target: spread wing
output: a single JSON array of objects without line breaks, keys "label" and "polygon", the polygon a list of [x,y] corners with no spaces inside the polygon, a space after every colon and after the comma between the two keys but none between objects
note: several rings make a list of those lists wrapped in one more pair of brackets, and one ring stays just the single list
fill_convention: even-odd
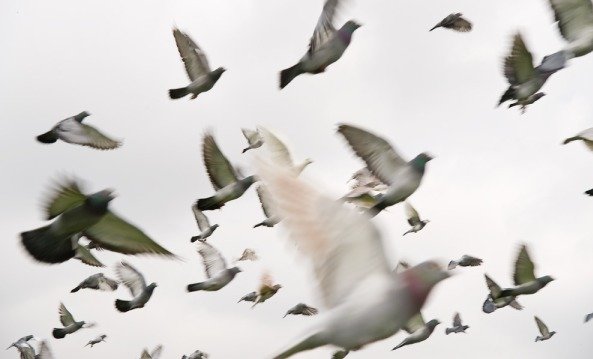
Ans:
[{"label": "spread wing", "polygon": [[141,294],[145,290],[146,286],[145,280],[142,274],[136,269],[132,266],[126,262],[123,261],[116,266],[116,272],[120,281],[129,289],[131,293],[134,298]]},{"label": "spread wing", "polygon": [[542,336],[547,336],[550,334],[549,331],[548,327],[536,316],[534,316],[536,323],[540,332]]},{"label": "spread wing", "polygon": [[550,5],[553,9],[558,26],[561,34],[565,39],[571,42],[577,41],[584,35],[593,28],[593,5],[591,0],[549,0]]},{"label": "spread wing", "polygon": [[18,351],[19,350],[20,355],[20,359],[37,359],[35,353],[34,349],[30,346],[25,345],[17,347]]},{"label": "spread wing", "polygon": [[514,36],[513,45],[510,54],[505,58],[504,65],[504,73],[508,81],[512,85],[518,85],[526,82],[534,76],[535,70],[533,64],[532,54],[530,53],[525,44],[520,33],[518,33]]},{"label": "spread wing", "polygon": [[197,246],[197,250],[202,258],[203,263],[206,274],[209,279],[215,276],[219,273],[227,269],[227,265],[225,260],[218,250],[211,245],[205,242],[199,242]]},{"label": "spread wing", "polygon": [[193,205],[192,208],[196,221],[200,230],[203,231],[209,228],[210,224],[207,217],[203,213],[203,212],[198,209],[197,205]]},{"label": "spread wing", "polygon": [[60,321],[64,327],[66,327],[70,325],[75,323],[75,321],[72,315],[67,309],[63,303],[60,303],[59,312],[60,317]]},{"label": "spread wing", "polygon": [[146,349],[145,348],[141,354],[141,355],[140,359],[152,359],[151,355],[150,355]]},{"label": "spread wing", "polygon": [[335,15],[340,4],[340,0],[326,0],[321,14],[319,18],[309,45],[309,53],[311,54],[318,50],[324,44],[331,38],[336,31],[333,22]]},{"label": "spread wing", "polygon": [[338,127],[338,132],[343,135],[348,142],[350,146],[354,151],[366,164],[369,170],[383,182],[387,184],[392,184],[391,181],[394,173],[407,164],[407,163],[386,140],[367,131],[360,128],[343,124]]},{"label": "spread wing", "polygon": [[453,320],[453,327],[458,327],[462,326],[462,322],[459,313],[455,313]]},{"label": "spread wing", "polygon": [[85,264],[92,266],[99,267],[104,267],[104,264],[99,261],[91,252],[88,248],[84,246],[77,243],[75,245],[75,257]]},{"label": "spread wing", "polygon": [[525,245],[523,245],[520,250],[519,254],[515,263],[515,269],[513,279],[515,285],[519,285],[530,282],[534,281],[536,278],[534,274],[534,265],[530,258]]},{"label": "spread wing", "polygon": [[80,139],[83,140],[76,143],[98,149],[105,150],[110,149],[114,149],[120,146],[121,142],[113,139],[104,134],[94,127],[89,125],[83,124],[82,126],[84,133],[84,138]]},{"label": "spread wing", "polygon": [[271,160],[276,164],[280,166],[284,166],[289,168],[293,168],[294,164],[289,151],[285,144],[276,136],[272,133],[266,129],[262,127],[257,127],[264,141],[265,145],[269,151],[269,155],[271,156]]},{"label": "spread wing", "polygon": [[269,218],[273,216],[274,215],[272,209],[270,202],[269,194],[264,186],[260,185],[256,188],[256,191],[259,199],[264,213],[267,218]]},{"label": "spread wing", "polygon": [[61,184],[57,183],[52,191],[53,192],[46,202],[45,207],[46,218],[49,220],[54,218],[66,211],[85,202],[86,197],[81,191],[79,183],[75,180],[67,180]]},{"label": "spread wing", "polygon": [[499,297],[501,293],[501,287],[495,282],[487,275],[485,273],[485,278],[487,286],[490,292],[492,298],[499,298]]},{"label": "spread wing", "polygon": [[468,255],[463,255],[461,259],[461,261],[465,262],[467,265],[472,266],[478,266],[482,264],[482,259]]},{"label": "spread wing", "polygon": [[191,81],[194,81],[198,78],[211,72],[207,59],[204,52],[201,49],[189,36],[178,29],[174,27],[173,32],[177,48],[185,66],[187,74]]},{"label": "spread wing", "polygon": [[319,311],[316,308],[312,307],[306,305],[302,312],[302,314],[306,316],[310,316],[317,315]]},{"label": "spread wing", "polygon": [[262,275],[259,289],[258,290],[259,295],[262,296],[273,289],[274,283],[274,281],[271,275],[266,271]]},{"label": "spread wing", "polygon": [[420,218],[418,213],[415,209],[415,208],[411,206],[408,202],[405,202],[405,212],[409,223],[416,223],[420,221]]},{"label": "spread wing", "polygon": [[46,341],[42,341],[40,345],[39,353],[36,357],[35,355],[35,359],[54,359],[54,357],[51,351],[50,350],[48,345]]},{"label": "spread wing", "polygon": [[103,276],[99,278],[99,289],[105,291],[115,291],[118,287],[118,282],[112,279]]},{"label": "spread wing", "polygon": [[462,17],[458,17],[453,23],[452,22],[451,29],[461,32],[468,32],[472,30],[472,23]]},{"label": "spread wing", "polygon": [[237,181],[237,175],[234,169],[230,163],[222,153],[215,141],[214,137],[208,133],[204,135],[203,144],[203,158],[206,169],[213,187],[218,190]]},{"label": "spread wing", "polygon": [[151,359],[159,359],[161,355],[163,350],[163,346],[162,345],[158,345],[152,352],[151,355]]},{"label": "spread wing", "polygon": [[403,328],[404,330],[410,334],[411,334],[425,326],[425,322],[421,313],[418,313],[418,314],[412,317],[406,324]]},{"label": "spread wing", "polygon": [[247,140],[249,145],[253,146],[257,143],[262,140],[260,135],[258,131],[250,130],[251,129],[242,128],[241,130],[244,136]]}]

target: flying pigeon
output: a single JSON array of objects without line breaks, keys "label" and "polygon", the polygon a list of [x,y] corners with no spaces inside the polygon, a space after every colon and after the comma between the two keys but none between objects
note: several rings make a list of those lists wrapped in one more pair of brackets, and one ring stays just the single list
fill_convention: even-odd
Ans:
[{"label": "flying pigeon", "polygon": [[218,209],[222,207],[226,203],[241,197],[246,190],[255,182],[255,176],[250,176],[240,179],[237,173],[230,163],[222,153],[216,143],[211,133],[205,133],[203,140],[203,158],[206,169],[211,182],[216,192],[214,196],[207,198],[202,198],[197,201],[197,208],[202,211]]},{"label": "flying pigeon", "polygon": [[502,288],[487,275],[485,273],[485,278],[487,286],[489,290],[489,294],[483,304],[483,312],[489,314],[493,312],[498,309],[502,308],[508,305],[517,310],[521,310],[524,308],[516,301],[515,297],[509,296],[505,297],[501,297]]},{"label": "flying pigeon", "polygon": [[259,258],[256,253],[255,250],[248,248],[246,248],[243,252],[241,256],[235,260],[235,262],[242,261],[247,261],[245,260],[252,261],[257,261]]},{"label": "flying pigeon", "polygon": [[448,265],[448,270],[452,270],[458,266],[466,267],[471,266],[479,266],[483,263],[482,259],[468,255],[464,255],[459,259],[450,261]]},{"label": "flying pigeon", "polygon": [[55,219],[52,223],[43,227],[20,234],[22,243],[27,251],[38,261],[48,263],[61,263],[79,255],[78,240],[74,241],[73,236],[80,233],[102,248],[125,254],[149,253],[170,256],[174,255],[155,242],[139,229],[124,220],[108,209],[109,203],[115,198],[112,190],[103,190],[86,196],[80,189],[76,181],[72,180],[58,185],[46,203],[45,212],[48,220]]},{"label": "flying pigeon", "polygon": [[162,345],[158,345],[153,351],[149,353],[147,349],[144,349],[141,355],[140,359],[159,359],[161,355],[163,350],[163,346]]},{"label": "flying pigeon", "polygon": [[206,359],[210,356],[209,355],[199,350],[197,350],[188,356],[184,355],[183,354],[182,359]]},{"label": "flying pigeon", "polygon": [[247,294],[240,298],[240,300],[236,303],[240,303],[242,301],[250,302],[254,302],[256,301],[258,296],[257,292],[254,291]]},{"label": "flying pigeon", "polygon": [[185,33],[174,27],[173,33],[178,51],[184,63],[186,71],[191,82],[188,86],[169,90],[169,95],[171,99],[178,99],[191,94],[191,99],[195,99],[200,93],[206,92],[212,89],[221,76],[226,71],[222,66],[212,71],[209,65],[205,54],[199,46]]},{"label": "flying pigeon", "polygon": [[89,345],[90,345],[91,349],[95,344],[97,344],[101,342],[105,342],[106,335],[101,335],[89,341],[85,346],[85,347]]},{"label": "flying pigeon", "polygon": [[30,347],[30,344],[27,342],[31,340],[36,340],[35,336],[31,335],[27,335],[27,336],[22,337],[16,341],[6,348],[6,350],[11,349],[9,348],[14,347],[18,349],[21,347],[28,346]]},{"label": "flying pigeon", "polygon": [[403,235],[405,236],[406,234],[419,232],[421,230],[429,223],[429,220],[421,220],[418,213],[413,206],[406,202],[404,204],[408,224],[413,227],[407,231]]},{"label": "flying pigeon", "polygon": [[459,313],[455,313],[453,320],[453,324],[452,328],[446,328],[445,332],[447,335],[451,333],[465,333],[465,331],[470,327],[466,325],[463,325]]},{"label": "flying pigeon", "polygon": [[407,345],[415,344],[423,341],[429,338],[438,324],[440,324],[439,320],[434,319],[429,321],[430,322],[425,323],[421,313],[419,313],[409,320],[403,328],[407,332],[410,334],[399,344],[391,350],[395,350]]},{"label": "flying pigeon", "polygon": [[535,342],[547,340],[551,338],[556,332],[554,331],[550,332],[547,326],[536,316],[534,316],[537,326],[541,335],[536,337]]},{"label": "flying pigeon", "polygon": [[257,291],[257,296],[252,307],[253,309],[258,303],[263,303],[269,299],[277,293],[283,286],[279,284],[274,284],[272,277],[267,272],[262,275],[260,286]]},{"label": "flying pigeon", "polygon": [[590,128],[583,131],[572,137],[566,139],[563,143],[565,145],[571,142],[576,141],[582,141],[586,145],[589,150],[593,151],[593,128]]},{"label": "flying pigeon", "polygon": [[534,67],[532,55],[525,44],[521,34],[517,33],[514,37],[512,47],[509,55],[505,58],[504,65],[504,74],[510,85],[500,99],[498,106],[510,100],[516,101],[508,107],[521,106],[522,113],[526,112],[527,106],[538,100],[546,94],[538,92],[543,86],[548,79],[555,71],[546,71],[540,67]]},{"label": "flying pigeon", "polygon": [[19,351],[20,357],[22,359],[37,359],[37,356],[33,347],[28,344],[23,345],[14,347]]},{"label": "flying pigeon", "polygon": [[411,195],[416,191],[419,186],[424,175],[426,164],[433,158],[424,152],[420,154],[407,163],[386,140],[378,136],[360,128],[349,125],[343,124],[338,127],[338,132],[343,135],[353,150],[366,164],[368,169],[384,183],[388,185],[389,187],[385,194],[381,195],[377,198],[377,202],[369,211],[370,215],[374,216],[384,209],[390,206],[406,200]]},{"label": "flying pigeon", "polygon": [[460,32],[468,32],[472,30],[472,23],[464,18],[463,17],[462,13],[452,13],[446,17],[436,25],[428,31],[432,31],[440,27],[451,29]]},{"label": "flying pigeon", "polygon": [[334,25],[334,18],[341,1],[339,0],[326,0],[321,14],[309,44],[309,48],[306,54],[301,58],[297,64],[289,68],[282,70],[280,74],[280,87],[281,89],[288,85],[294,78],[304,73],[318,74],[324,72],[328,66],[340,59],[343,54],[351,42],[353,32],[361,26],[352,20],[347,22],[337,31]]},{"label": "flying pigeon", "polygon": [[585,318],[584,322],[586,323],[587,322],[591,320],[592,318],[593,320],[593,313],[590,313],[586,315]]},{"label": "flying pigeon", "polygon": [[237,267],[228,268],[225,260],[217,249],[205,242],[199,242],[197,248],[198,252],[202,258],[204,269],[207,277],[207,281],[187,285],[187,292],[202,291],[217,291],[221,289],[231,282],[237,274],[242,271]]},{"label": "flying pigeon", "polygon": [[87,328],[95,326],[93,323],[87,323],[84,321],[75,321],[71,313],[66,308],[63,303],[60,303],[59,311],[60,317],[60,321],[65,328],[54,328],[52,332],[53,337],[57,339],[62,339],[67,335],[75,332],[82,328]]},{"label": "flying pigeon", "polygon": [[249,150],[258,148],[262,146],[263,144],[263,140],[257,129],[255,131],[253,130],[242,128],[241,130],[244,136],[247,140],[249,145],[247,148],[243,149],[242,153],[244,153],[248,151]]},{"label": "flying pigeon", "polygon": [[136,269],[126,262],[122,261],[117,265],[115,269],[120,281],[129,289],[133,299],[128,301],[117,299],[115,302],[115,307],[121,312],[126,312],[135,309],[144,307],[151,297],[155,288],[158,286],[155,282],[147,286],[143,275]]},{"label": "flying pigeon", "polygon": [[252,227],[255,228],[262,226],[269,227],[273,227],[282,220],[273,212],[272,204],[271,206],[269,195],[267,191],[263,185],[259,185],[256,189],[257,194],[261,204],[266,219],[259,223],[258,223]]},{"label": "flying pigeon", "polygon": [[72,293],[79,291],[81,289],[87,288],[92,289],[106,291],[115,291],[118,287],[118,282],[112,279],[105,277],[103,273],[99,273],[92,275],[87,278],[78,285],[78,286],[71,290]]},{"label": "flying pigeon", "polygon": [[289,169],[297,176],[310,164],[314,162],[311,159],[307,158],[299,164],[295,164],[287,147],[278,137],[268,130],[260,126],[259,125],[258,130],[264,141],[264,146],[267,151],[266,153],[270,156],[270,160],[275,164]]},{"label": "flying pigeon", "polygon": [[516,297],[520,295],[524,295],[535,294],[549,283],[554,280],[552,277],[547,275],[539,278],[535,277],[534,270],[534,264],[531,260],[527,251],[527,247],[523,245],[520,250],[519,254],[515,263],[515,270],[513,278],[516,287],[505,289],[500,292],[500,297]]},{"label": "flying pigeon", "polygon": [[89,125],[82,123],[84,119],[91,115],[85,111],[61,121],[49,131],[41,135],[37,136],[37,140],[42,143],[49,144],[54,143],[59,139],[68,143],[92,147],[96,149],[105,150],[114,149],[120,146],[122,142],[112,139],[95,128]]},{"label": "flying pigeon", "polygon": [[[311,261],[324,305],[328,310],[328,315],[319,317],[319,322],[304,336],[274,357],[278,359],[287,358],[299,352],[331,344],[346,351],[360,349],[366,345],[392,336],[421,309],[433,286],[450,275],[433,262],[425,262],[401,274],[393,274],[388,263],[382,243],[382,235],[366,215],[344,205],[343,201],[336,201],[295,176],[288,170],[259,160],[257,172],[273,196],[292,240]],[[373,293],[371,301],[368,293]]]},{"label": "flying pigeon", "polygon": [[289,315],[299,315],[310,316],[318,314],[318,309],[309,306],[303,303],[299,303],[293,307],[288,310],[284,316],[285,317]]},{"label": "flying pigeon", "polygon": [[[54,357],[51,351],[47,342],[48,341],[42,341],[40,345],[39,352],[38,356],[37,354],[34,359],[54,359]],[[26,357],[25,357],[24,359],[30,359]]]},{"label": "flying pigeon", "polygon": [[192,207],[193,214],[194,212],[195,219],[201,232],[200,234],[191,238],[191,242],[195,242],[197,240],[204,241],[213,234],[213,233],[219,226],[218,224],[210,225],[209,221],[205,214],[194,204]]}]

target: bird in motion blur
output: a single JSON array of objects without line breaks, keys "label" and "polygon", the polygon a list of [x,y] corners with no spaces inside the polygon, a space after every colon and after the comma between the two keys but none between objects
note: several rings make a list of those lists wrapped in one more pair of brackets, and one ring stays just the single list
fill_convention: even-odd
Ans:
[{"label": "bird in motion blur", "polygon": [[550,332],[548,328],[542,320],[536,316],[534,316],[538,329],[541,335],[535,338],[535,342],[548,340],[549,339],[557,332],[553,331]]},{"label": "bird in motion blur", "polygon": [[57,339],[62,339],[67,335],[75,332],[82,328],[89,328],[94,326],[94,323],[87,323],[84,321],[76,321],[72,315],[67,309],[63,303],[60,303],[59,312],[60,317],[60,321],[64,328],[54,328],[52,332],[53,337]]},{"label": "bird in motion blur", "polygon": [[187,292],[202,291],[217,291],[223,288],[233,280],[237,274],[241,272],[241,268],[235,267],[227,268],[227,262],[217,249],[208,243],[204,242],[199,242],[197,246],[197,250],[202,259],[205,273],[207,277],[206,281],[187,285]]},{"label": "bird in motion blur", "polygon": [[369,215],[374,216],[384,209],[388,207],[406,200],[410,196],[418,189],[425,173],[426,165],[433,157],[425,153],[421,153],[409,162],[404,160],[386,140],[361,128],[345,124],[340,124],[337,131],[345,138],[352,149],[366,164],[368,169],[382,182],[389,186],[386,192],[377,196],[375,205],[369,209]]},{"label": "bird in motion blur", "polygon": [[246,248],[243,252],[239,258],[238,258],[233,262],[246,261],[257,261],[259,258],[257,254],[254,250],[250,248]]},{"label": "bird in motion blur", "polygon": [[365,209],[373,207],[376,203],[378,198],[386,192],[389,187],[383,183],[365,167],[354,173],[349,181],[351,190],[341,198],[345,201],[351,203],[358,207]]},{"label": "bird in motion blur", "polygon": [[40,343],[39,349],[39,353],[37,354],[32,346],[28,345],[20,347],[16,347],[19,351],[21,359],[54,359],[53,355],[46,340],[45,340]]},{"label": "bird in motion blur", "polygon": [[484,313],[490,314],[496,310],[504,307],[509,306],[517,310],[522,310],[523,308],[516,300],[514,296],[507,296],[503,297],[501,296],[502,288],[487,275],[485,273],[485,279],[487,286],[489,290],[489,294],[483,304],[482,308]]},{"label": "bird in motion blur", "polygon": [[555,279],[548,275],[540,277],[536,277],[534,272],[535,266],[528,253],[526,245],[522,245],[516,260],[515,265],[513,278],[515,287],[504,289],[500,292],[500,297],[516,297],[520,295],[527,295],[536,293]]},{"label": "bird in motion blur", "polygon": [[264,141],[265,154],[267,155],[270,161],[279,166],[289,169],[296,177],[310,164],[314,162],[311,159],[307,158],[297,165],[293,160],[289,150],[285,143],[281,141],[278,137],[266,128],[259,126],[258,130]]},{"label": "bird in motion blur", "polygon": [[326,0],[322,11],[309,44],[309,48],[306,54],[301,58],[297,64],[289,68],[282,70],[280,74],[280,87],[281,89],[288,85],[294,78],[304,73],[318,74],[324,72],[328,66],[340,59],[350,44],[354,31],[358,29],[360,25],[352,20],[345,23],[340,29],[336,29],[334,23],[334,19],[339,6],[341,5],[342,0]]},{"label": "bird in motion blur", "polygon": [[242,154],[252,149],[260,148],[263,144],[263,140],[257,129],[256,130],[252,130],[244,128],[241,129],[241,130],[244,136],[247,140],[249,146],[242,150]]},{"label": "bird in motion blur", "polygon": [[407,231],[402,235],[405,235],[411,233],[416,233],[423,229],[429,222],[429,220],[421,220],[419,214],[413,206],[407,202],[405,202],[404,207],[408,223],[412,228]]},{"label": "bird in motion blur", "polygon": [[254,302],[257,300],[258,294],[256,291],[253,291],[241,297],[237,303],[239,303],[243,301],[248,302]]},{"label": "bird in motion blur", "polygon": [[191,242],[195,242],[196,240],[203,241],[210,237],[213,233],[219,226],[218,224],[211,225],[206,215],[198,208],[195,203],[192,208],[196,222],[200,231],[200,234],[191,238]]},{"label": "bird in motion blur", "polygon": [[9,348],[14,347],[18,349],[22,347],[31,347],[31,346],[28,342],[32,340],[36,340],[35,336],[33,335],[28,335],[18,339],[18,340],[14,342],[6,348],[6,350],[11,349]]},{"label": "bird in motion blur", "polygon": [[155,347],[155,349],[150,352],[146,349],[145,348],[141,354],[141,355],[140,359],[159,359],[161,356],[163,349],[163,345],[159,345]]},{"label": "bird in motion blur", "polygon": [[464,267],[475,266],[479,266],[483,263],[482,259],[469,255],[464,255],[459,259],[450,261],[448,265],[448,270],[452,270],[458,266]]},{"label": "bird in motion blur", "polygon": [[453,320],[453,326],[450,328],[446,328],[445,332],[447,335],[451,333],[465,333],[465,331],[470,327],[467,325],[463,325],[462,323],[461,318],[459,313],[455,313]]},{"label": "bird in motion blur", "polygon": [[261,279],[261,283],[257,291],[257,295],[252,306],[253,309],[257,304],[265,302],[272,297],[277,294],[277,293],[283,286],[279,284],[274,284],[274,280],[268,272],[264,272]]},{"label": "bird in motion blur", "polygon": [[589,150],[593,151],[593,128],[589,128],[579,133],[572,137],[570,137],[564,140],[563,143],[565,145],[572,142],[577,141],[581,141],[586,145]]},{"label": "bird in motion blur", "polygon": [[158,285],[154,282],[147,286],[144,276],[135,268],[126,262],[122,261],[117,265],[115,270],[121,283],[125,285],[130,291],[133,298],[129,301],[118,299],[115,302],[116,309],[121,312],[127,312],[131,310],[144,307],[151,297],[154,290]]},{"label": "bird in motion blur", "polygon": [[289,315],[299,315],[308,316],[317,315],[319,311],[315,308],[307,305],[303,303],[299,303],[293,307],[288,310],[284,316],[285,317]]},{"label": "bird in motion blur", "polygon": [[273,227],[281,221],[279,217],[274,211],[272,204],[270,201],[270,196],[266,189],[264,185],[259,185],[256,189],[257,194],[264,214],[266,218],[262,221],[254,225],[253,228],[262,227],[260,226],[269,227]]},{"label": "bird in motion blur", "polygon": [[212,89],[221,76],[226,71],[223,66],[211,71],[207,57],[200,47],[185,33],[174,27],[173,32],[177,48],[185,66],[186,71],[191,83],[185,87],[173,89],[169,89],[169,95],[171,99],[178,99],[191,94],[191,99],[195,99],[200,93],[206,92]]},{"label": "bird in motion blur", "polygon": [[104,291],[115,291],[118,287],[118,282],[105,276],[103,273],[98,273],[88,277],[84,280],[77,286],[70,291],[73,293],[79,291],[80,289],[84,289],[86,288]]},{"label": "bird in motion blur", "polygon": [[54,143],[59,139],[68,143],[81,145],[103,150],[115,149],[121,145],[121,141],[115,140],[104,134],[94,127],[83,123],[83,120],[91,114],[85,111],[63,120],[58,123],[49,131],[41,135],[37,136],[37,140],[42,143],[49,144]]},{"label": "bird in motion blur", "polygon": [[90,345],[91,349],[94,345],[98,344],[102,342],[106,342],[105,339],[108,336],[104,335],[101,335],[89,341],[85,346],[85,347]]},{"label": "bird in motion blur", "polygon": [[428,31],[432,31],[440,27],[454,30],[460,32],[468,32],[472,30],[472,23],[463,17],[463,13],[452,13],[446,17]]},{"label": "bird in motion blur", "polygon": [[209,358],[209,355],[199,350],[195,350],[193,353],[188,356],[184,355],[183,354],[182,359],[205,359]]},{"label": "bird in motion blur", "polygon": [[586,323],[592,319],[593,319],[593,313],[590,313],[586,315],[584,321]]},{"label": "bird in motion blur", "polygon": [[395,350],[405,346],[418,343],[424,341],[430,337],[437,325],[441,324],[437,319],[433,319],[426,323],[425,323],[422,315],[423,314],[419,313],[411,318],[405,325],[403,329],[410,334],[399,344],[391,350]]}]

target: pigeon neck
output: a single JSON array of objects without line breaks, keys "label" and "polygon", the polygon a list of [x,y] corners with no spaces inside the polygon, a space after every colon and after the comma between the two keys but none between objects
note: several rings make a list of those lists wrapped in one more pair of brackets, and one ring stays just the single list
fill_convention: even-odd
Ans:
[{"label": "pigeon neck", "polygon": [[344,27],[342,27],[338,32],[338,36],[339,38],[346,46],[350,44],[352,36],[352,33],[349,31]]},{"label": "pigeon neck", "polygon": [[413,303],[416,307],[418,309],[422,307],[427,297],[427,292],[424,285],[422,284],[422,280],[414,273],[410,270],[409,270],[401,274],[406,285],[413,300]]}]

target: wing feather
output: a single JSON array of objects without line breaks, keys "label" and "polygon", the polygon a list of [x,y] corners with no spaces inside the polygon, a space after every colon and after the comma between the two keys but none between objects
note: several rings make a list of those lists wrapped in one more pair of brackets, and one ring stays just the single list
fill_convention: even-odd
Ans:
[{"label": "wing feather", "polygon": [[235,183],[238,179],[234,168],[220,150],[212,134],[206,133],[203,140],[203,158],[206,169],[213,187],[218,190],[230,184]]},{"label": "wing feather", "polygon": [[201,49],[187,34],[182,32],[178,29],[174,27],[173,33],[179,53],[184,63],[188,76],[191,81],[194,81],[198,78],[211,72],[207,59],[204,52]]},{"label": "wing feather", "polygon": [[70,325],[75,323],[75,321],[72,315],[67,309],[63,303],[60,303],[59,312],[60,317],[60,321],[64,327],[66,327]]},{"label": "wing feather", "polygon": [[525,245],[523,245],[520,250],[519,254],[515,263],[515,269],[513,279],[515,285],[519,285],[530,282],[534,281],[536,278],[534,272],[534,265],[530,258]]},{"label": "wing feather", "polygon": [[126,262],[122,261],[116,267],[116,272],[120,281],[129,289],[131,293],[134,298],[141,294],[146,287],[146,283],[143,275],[135,268]]},{"label": "wing feather", "polygon": [[218,250],[211,245],[205,242],[199,242],[197,246],[197,250],[199,254],[202,258],[203,264],[207,277],[211,278],[215,276],[219,273],[227,269],[227,265],[225,260]]}]

